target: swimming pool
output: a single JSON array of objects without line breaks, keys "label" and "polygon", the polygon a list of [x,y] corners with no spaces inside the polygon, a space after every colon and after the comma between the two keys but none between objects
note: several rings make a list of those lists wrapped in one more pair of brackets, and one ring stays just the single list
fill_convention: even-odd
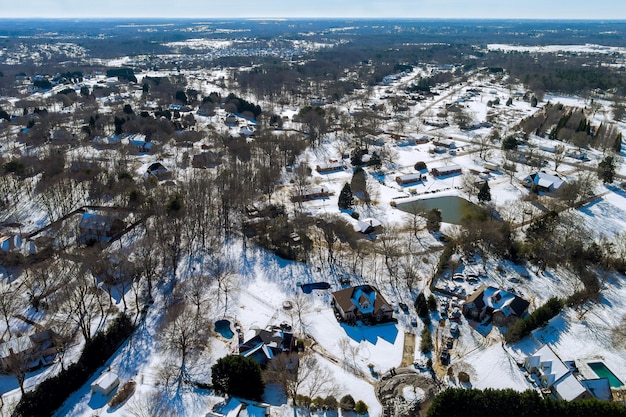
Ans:
[{"label": "swimming pool", "polygon": [[223,337],[227,339],[231,339],[234,335],[234,333],[231,327],[231,324],[229,320],[222,319],[215,322],[215,331],[221,335]]},{"label": "swimming pool", "polygon": [[621,387],[623,385],[622,381],[618,379],[606,365],[602,362],[595,362],[591,363],[588,363],[589,367],[601,378],[605,378],[609,380],[609,385],[613,388]]}]

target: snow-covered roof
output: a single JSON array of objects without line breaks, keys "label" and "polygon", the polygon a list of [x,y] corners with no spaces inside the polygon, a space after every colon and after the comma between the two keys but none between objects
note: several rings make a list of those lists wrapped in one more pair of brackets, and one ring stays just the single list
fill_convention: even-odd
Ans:
[{"label": "snow-covered roof", "polygon": [[582,384],[572,373],[569,373],[563,377],[555,382],[553,386],[559,397],[564,400],[570,401],[575,400],[587,391],[585,387]]},{"label": "snow-covered roof", "polygon": [[34,347],[34,343],[29,336],[23,336],[15,338],[1,344],[0,345],[0,357],[5,358],[10,356],[11,351],[16,354],[22,352],[26,351]]},{"label": "snow-covered roof", "polygon": [[119,378],[117,374],[113,372],[106,372],[99,377],[92,385],[92,388],[97,387],[104,391],[110,391],[112,387],[119,385]]},{"label": "snow-covered roof", "polygon": [[556,190],[560,188],[565,181],[560,178],[560,177],[543,172],[540,171],[530,175],[525,178],[524,182],[532,184],[535,184],[540,187],[547,189],[551,189]]}]

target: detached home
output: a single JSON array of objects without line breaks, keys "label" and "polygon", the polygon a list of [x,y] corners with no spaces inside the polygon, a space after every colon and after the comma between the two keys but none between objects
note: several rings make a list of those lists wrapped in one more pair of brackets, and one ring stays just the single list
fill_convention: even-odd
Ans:
[{"label": "detached home", "polygon": [[375,287],[370,285],[361,285],[337,291],[331,294],[333,298],[332,304],[339,317],[344,321],[353,322],[359,320],[375,322],[375,323],[387,321],[393,319],[393,308]]},{"label": "detached home", "polygon": [[491,320],[496,326],[504,326],[521,317],[525,314],[529,306],[529,302],[514,294],[491,286],[482,286],[466,299],[462,307],[463,315],[472,320],[482,322],[486,320]]}]

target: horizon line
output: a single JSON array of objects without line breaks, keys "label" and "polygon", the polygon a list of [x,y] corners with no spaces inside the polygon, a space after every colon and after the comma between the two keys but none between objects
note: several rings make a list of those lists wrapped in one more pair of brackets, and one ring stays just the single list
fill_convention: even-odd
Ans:
[{"label": "horizon line", "polygon": [[2,16],[0,21],[13,20],[124,20],[133,19],[146,20],[150,19],[171,20],[222,20],[226,19],[231,20],[333,20],[337,19],[346,20],[418,20],[427,21],[454,20],[461,21],[465,20],[470,21],[552,21],[600,22],[604,21],[619,22],[626,22],[626,18],[543,18],[539,17],[535,18],[499,17],[399,17],[388,16],[386,17],[362,16],[271,16],[266,17],[240,16],[236,17],[232,16],[213,17],[205,16],[180,16],[176,17],[158,16],[58,16],[54,17],[46,16],[34,16],[30,17],[18,16]]}]

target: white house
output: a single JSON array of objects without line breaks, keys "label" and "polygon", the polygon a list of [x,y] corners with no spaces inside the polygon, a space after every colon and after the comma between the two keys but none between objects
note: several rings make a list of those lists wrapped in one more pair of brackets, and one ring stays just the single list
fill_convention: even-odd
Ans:
[{"label": "white house", "polygon": [[573,373],[573,369],[564,363],[548,345],[544,345],[532,355],[525,358],[524,363],[524,368],[530,373],[538,377],[541,387],[551,391],[555,397],[562,400],[571,401],[583,399],[592,398],[593,396]]}]

